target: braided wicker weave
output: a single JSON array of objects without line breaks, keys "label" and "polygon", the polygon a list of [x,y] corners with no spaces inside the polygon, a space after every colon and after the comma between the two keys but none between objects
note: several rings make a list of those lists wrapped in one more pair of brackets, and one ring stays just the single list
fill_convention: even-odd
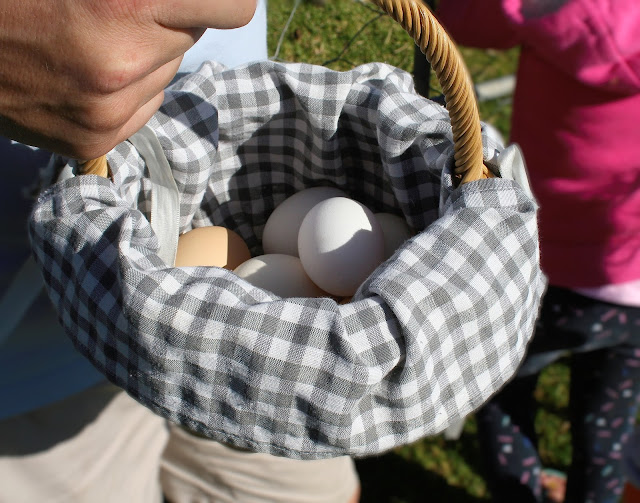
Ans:
[{"label": "braided wicker weave", "polygon": [[428,60],[442,88],[453,131],[456,173],[461,177],[460,184],[490,176],[483,163],[481,129],[476,99],[471,80],[463,60],[455,45],[426,5],[418,0],[370,0],[381,8],[403,27],[415,41]]},{"label": "braided wicker weave", "polygon": [[84,162],[81,167],[82,174],[93,174],[104,177],[108,177],[109,170],[106,155]]}]

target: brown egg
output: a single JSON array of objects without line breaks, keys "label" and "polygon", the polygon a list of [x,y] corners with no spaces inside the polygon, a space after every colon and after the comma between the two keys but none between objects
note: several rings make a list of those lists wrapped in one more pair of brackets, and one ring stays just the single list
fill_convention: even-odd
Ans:
[{"label": "brown egg", "polygon": [[250,252],[245,242],[237,233],[221,226],[209,226],[194,229],[183,234],[179,238],[175,263],[175,267],[196,266],[215,266],[233,270],[242,263],[251,258]]}]

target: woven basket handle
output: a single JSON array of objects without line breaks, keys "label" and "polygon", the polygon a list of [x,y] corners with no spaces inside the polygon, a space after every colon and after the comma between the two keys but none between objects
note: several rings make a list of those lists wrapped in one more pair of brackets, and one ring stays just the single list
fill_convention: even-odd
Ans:
[{"label": "woven basket handle", "polygon": [[[481,128],[475,93],[465,64],[455,45],[426,5],[417,0],[370,0],[401,25],[417,43],[429,62],[442,88],[453,131],[455,170],[459,183],[464,183],[492,176],[483,163]],[[81,164],[81,171],[85,174],[96,174],[108,177],[107,157],[103,156]]]},{"label": "woven basket handle", "polygon": [[404,28],[415,41],[428,60],[442,88],[453,131],[454,147],[455,171],[459,178],[460,184],[492,176],[483,163],[481,128],[476,98],[472,82],[465,64],[455,45],[427,6],[418,0],[371,0]]},{"label": "woven basket handle", "polygon": [[107,178],[109,177],[109,170],[106,155],[102,156],[79,164],[79,171],[83,174],[93,174],[101,176]]}]

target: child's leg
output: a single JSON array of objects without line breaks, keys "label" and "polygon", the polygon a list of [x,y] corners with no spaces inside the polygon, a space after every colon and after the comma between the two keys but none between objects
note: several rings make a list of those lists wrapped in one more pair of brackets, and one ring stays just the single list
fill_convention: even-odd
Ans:
[{"label": "child's leg", "polygon": [[47,406],[0,421],[0,501],[14,503],[56,502],[105,503],[121,502],[132,503],[161,503],[162,497],[159,476],[161,455],[168,438],[165,421],[135,401],[122,390],[111,384],[105,382]]},{"label": "child's leg", "polygon": [[640,503],[640,428],[637,424],[635,429],[623,446],[623,469],[627,479],[623,498],[621,503]]},{"label": "child's leg", "polygon": [[346,456],[328,459],[304,461],[239,450],[187,432],[177,425],[170,425],[170,438],[162,458],[161,481],[167,501],[171,503],[192,503],[196,502],[219,503],[263,503],[267,502],[290,503],[358,503],[360,488],[358,476],[352,459]]},{"label": "child's leg", "polygon": [[615,503],[619,501],[624,485],[624,477],[622,459],[622,446],[632,431],[640,396],[640,350],[632,346],[622,345],[583,354],[576,354],[572,357],[570,411],[571,415],[573,459],[568,479],[566,501],[585,503]]},{"label": "child's leg", "polygon": [[625,487],[622,503],[640,503],[640,489],[631,484],[627,484]]},{"label": "child's leg", "polygon": [[539,375],[532,375],[527,377],[517,378],[509,384],[481,410],[477,413],[479,437],[485,465],[487,482],[495,503],[526,503],[543,501],[540,480],[541,466],[537,451],[537,439],[535,434],[534,423],[536,409],[533,395]]}]

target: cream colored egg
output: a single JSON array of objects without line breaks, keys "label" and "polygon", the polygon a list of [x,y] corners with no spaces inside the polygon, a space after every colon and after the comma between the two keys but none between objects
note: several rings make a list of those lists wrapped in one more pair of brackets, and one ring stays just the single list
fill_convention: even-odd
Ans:
[{"label": "cream colored egg", "polygon": [[384,260],[390,258],[400,246],[414,235],[414,234],[404,218],[390,213],[376,213],[375,216],[379,223],[382,229],[384,240]]},{"label": "cream colored egg", "polygon": [[224,227],[218,226],[208,226],[194,229],[183,234],[179,237],[175,264],[176,267],[197,266],[214,266],[233,270],[242,263],[251,258],[251,254],[245,242],[237,233]]},{"label": "cream colored egg", "polygon": [[276,207],[267,220],[263,231],[262,242],[264,253],[269,254],[277,253],[298,256],[298,234],[301,223],[308,211],[321,201],[334,197],[346,196],[346,192],[334,187],[312,187],[298,192],[286,199]]},{"label": "cream colored egg", "polygon": [[335,197],[319,203],[310,210],[304,219],[299,230],[298,247],[301,261],[308,275],[319,287],[333,295],[340,296],[352,296],[360,285],[384,259],[384,241],[381,227],[372,212],[359,202],[345,197]]},{"label": "cream colored egg", "polygon": [[246,261],[234,270],[239,277],[243,278],[255,286],[268,290],[283,298],[300,297],[324,297],[328,294],[314,284],[306,273],[298,257],[282,254],[265,254]]}]

